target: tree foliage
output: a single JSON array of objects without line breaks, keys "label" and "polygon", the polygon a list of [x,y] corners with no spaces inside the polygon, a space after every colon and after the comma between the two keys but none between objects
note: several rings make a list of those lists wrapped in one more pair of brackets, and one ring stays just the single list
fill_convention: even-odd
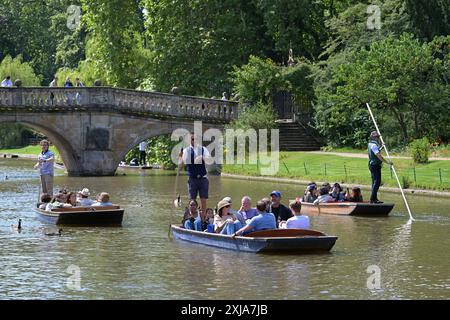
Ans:
[{"label": "tree foliage", "polygon": [[441,117],[449,111],[449,86],[444,79],[445,70],[443,61],[433,57],[432,46],[426,43],[421,43],[410,35],[405,34],[398,39],[394,37],[390,37],[380,42],[373,43],[368,50],[364,49],[353,51],[350,55],[350,61],[345,64],[334,65],[332,71],[332,86],[318,91],[317,120],[320,131],[331,141],[337,144],[356,145],[361,145],[365,137],[361,132],[370,132],[370,123],[365,106],[366,101],[370,103],[381,124],[382,129],[387,127],[390,137],[399,137],[405,144],[412,138],[417,138],[425,135],[433,139],[440,137],[448,140],[450,124],[448,117]]},{"label": "tree foliage", "polygon": [[249,63],[239,68],[235,66],[231,74],[231,81],[234,83],[233,90],[238,96],[241,103],[248,103],[253,104],[260,102],[267,104],[272,103],[274,94],[280,91],[289,91],[293,96],[294,102],[299,105],[310,105],[314,98],[313,84],[313,80],[311,76],[312,70],[311,64],[305,60],[298,60],[294,65],[287,67],[280,66],[270,59],[264,59],[260,57],[250,56]]},{"label": "tree foliage", "polygon": [[142,21],[139,14],[140,8],[137,1],[127,1],[117,0],[103,1],[99,0],[95,1],[82,0],[84,14],[83,20],[89,33],[88,39],[89,45],[86,49],[87,58],[93,65],[97,73],[105,75],[102,78],[108,83],[115,86],[127,88],[136,88],[145,76],[148,68],[149,56],[149,52],[143,46],[143,40],[140,33],[142,30]]},{"label": "tree foliage", "polygon": [[79,4],[79,1],[57,0],[33,1],[27,0],[2,0],[0,3],[0,59],[2,59],[7,55],[16,56],[22,54],[24,61],[30,62],[36,74],[41,76],[44,83],[50,82],[58,66],[55,59],[58,45],[66,36],[73,32],[67,26],[67,9],[69,5],[75,4]]},{"label": "tree foliage", "polygon": [[21,55],[19,55],[13,59],[11,56],[7,55],[0,63],[0,79],[4,79],[8,74],[11,78],[12,83],[17,79],[20,79],[22,82],[22,86],[39,86],[40,83],[40,79],[35,73],[29,62],[23,62],[23,59]]}]

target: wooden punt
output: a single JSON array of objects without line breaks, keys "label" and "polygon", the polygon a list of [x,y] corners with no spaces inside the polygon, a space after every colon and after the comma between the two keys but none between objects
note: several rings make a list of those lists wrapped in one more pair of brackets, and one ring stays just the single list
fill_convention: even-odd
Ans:
[{"label": "wooden punt", "polygon": [[390,213],[394,206],[395,205],[391,203],[373,204],[366,202],[357,203],[355,202],[347,202],[325,203],[320,203],[319,205],[315,205],[311,203],[302,202],[301,213],[307,215],[319,215],[324,214],[341,215],[364,216],[386,216]]},{"label": "wooden punt", "polygon": [[171,228],[174,239],[182,240],[199,244],[226,249],[238,251],[258,253],[321,253],[330,251],[338,238],[334,236],[328,236],[318,231],[301,229],[280,229],[256,231],[243,236],[238,236],[234,238],[232,236],[191,230],[174,225]]},{"label": "wooden punt", "polygon": [[56,208],[51,211],[47,211],[37,208],[35,210],[39,219],[40,220],[47,223],[61,225],[106,226],[121,226],[124,212],[125,211],[118,206],[114,205],[112,206],[75,207],[71,208]]},{"label": "wooden punt", "polygon": [[152,165],[146,166],[148,165],[135,165],[137,166],[129,165],[119,165],[118,167],[122,169],[127,169],[140,170],[144,170],[153,169],[153,167]]}]

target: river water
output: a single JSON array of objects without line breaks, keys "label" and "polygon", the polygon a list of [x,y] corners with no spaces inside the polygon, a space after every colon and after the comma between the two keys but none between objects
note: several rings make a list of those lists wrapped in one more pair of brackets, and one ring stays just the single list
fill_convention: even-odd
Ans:
[{"label": "river water", "polygon": [[[55,178],[55,188],[65,186],[74,191],[88,187],[93,195],[105,190],[110,193],[113,201],[125,208],[123,226],[112,228],[90,227],[63,227],[62,237],[49,237],[42,233],[43,224],[37,220],[32,210],[37,199],[38,187],[37,172],[32,169],[33,161],[18,159],[0,159],[0,299],[278,299],[450,299],[450,199],[413,195],[407,196],[416,221],[408,225],[408,215],[400,195],[381,193],[380,199],[397,204],[388,218],[321,216],[311,218],[312,228],[340,238],[329,254],[296,255],[262,255],[235,252],[175,241],[168,238],[168,223],[181,221],[181,212],[173,211],[174,175],[156,171],[140,174],[110,177],[67,177],[60,171]],[[237,206],[242,195],[247,194],[255,200],[268,195],[274,188],[282,191],[285,203],[303,192],[304,186],[235,180],[227,178],[210,177],[210,207],[224,196],[231,196]],[[17,223],[20,217],[23,222],[23,231],[19,233],[13,231],[10,226]],[[186,192],[186,177],[181,177],[179,191]],[[79,287],[73,280],[79,270]],[[373,279],[379,269],[380,283]]]}]

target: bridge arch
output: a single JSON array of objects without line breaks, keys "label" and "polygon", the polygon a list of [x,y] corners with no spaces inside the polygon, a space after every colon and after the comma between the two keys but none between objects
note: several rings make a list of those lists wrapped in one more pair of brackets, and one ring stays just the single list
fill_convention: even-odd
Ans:
[{"label": "bridge arch", "polygon": [[[202,120],[203,130],[213,126],[222,130],[224,124],[237,117],[237,104],[234,102],[140,91],[101,87],[91,88],[67,88],[30,87],[26,88],[0,88],[0,123],[5,122],[22,123],[45,134],[60,151],[62,159],[66,165],[69,176],[97,176],[114,175],[119,164],[128,151],[142,141],[151,137],[172,133],[175,129],[182,128],[193,131],[194,121]],[[77,99],[68,99],[76,95]]]},{"label": "bridge arch", "polygon": [[60,154],[62,160],[66,166],[66,167],[75,168],[75,170],[79,170],[80,166],[75,157],[75,153],[71,144],[65,137],[42,124],[36,123],[29,121],[24,120],[20,121],[14,121],[10,119],[4,119],[0,118],[0,124],[5,123],[19,123],[25,126],[33,129],[47,136],[50,141],[58,150]]}]

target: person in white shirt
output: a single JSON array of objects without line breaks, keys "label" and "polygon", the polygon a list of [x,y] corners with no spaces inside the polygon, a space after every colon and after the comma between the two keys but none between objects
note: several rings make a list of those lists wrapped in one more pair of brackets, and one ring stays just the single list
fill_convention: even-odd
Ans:
[{"label": "person in white shirt", "polygon": [[292,212],[294,215],[294,217],[289,218],[286,222],[282,224],[280,222],[280,228],[293,229],[309,229],[310,227],[310,221],[308,216],[305,216],[301,215],[301,204],[300,199],[297,198],[296,200],[290,203],[290,208]]},{"label": "person in white shirt", "polygon": [[139,145],[140,157],[139,161],[141,165],[145,166],[146,164],[146,149],[147,143],[146,141],[142,141]]},{"label": "person in white shirt", "polygon": [[335,199],[331,196],[330,196],[328,192],[329,192],[328,188],[324,187],[323,186],[320,190],[320,196],[315,200],[313,204],[318,205],[316,204],[323,203],[335,202]]},{"label": "person in white shirt", "polygon": [[12,87],[13,83],[12,85],[11,77],[8,75],[1,83],[1,87]]}]

